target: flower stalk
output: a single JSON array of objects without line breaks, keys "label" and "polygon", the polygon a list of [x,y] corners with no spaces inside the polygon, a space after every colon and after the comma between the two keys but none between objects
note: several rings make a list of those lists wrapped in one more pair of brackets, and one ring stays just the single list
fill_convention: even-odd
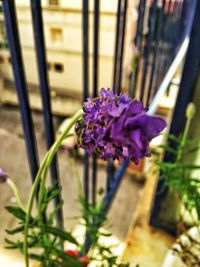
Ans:
[{"label": "flower stalk", "polygon": [[9,178],[8,177],[6,183],[9,185],[12,190],[17,202],[18,206],[26,213],[27,213],[27,211],[23,204],[18,191],[16,184]]},{"label": "flower stalk", "polygon": [[193,103],[189,103],[186,110],[186,124],[184,130],[182,139],[180,145],[178,149],[177,160],[177,162],[180,162],[181,160],[184,148],[185,147],[189,132],[191,121],[195,114],[195,105]]},{"label": "flower stalk", "polygon": [[39,201],[38,205],[39,214],[41,211],[41,201],[47,175],[47,171],[51,163],[53,158],[63,141],[69,133],[69,132],[76,122],[82,117],[83,113],[84,113],[82,109],[81,109],[73,116],[63,132],[54,143],[47,153],[39,169],[32,187],[27,209],[26,217],[25,221],[24,238],[24,246],[23,250],[24,250],[25,261],[26,267],[29,267],[28,246],[27,247],[28,240],[29,224],[35,196],[37,188],[40,182],[39,195]]}]

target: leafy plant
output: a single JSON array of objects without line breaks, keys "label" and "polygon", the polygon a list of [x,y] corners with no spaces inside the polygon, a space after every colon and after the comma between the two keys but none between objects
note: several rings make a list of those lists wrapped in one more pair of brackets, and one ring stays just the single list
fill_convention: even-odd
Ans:
[{"label": "leafy plant", "polygon": [[[49,203],[61,192],[61,188],[58,184],[52,187],[44,188],[42,201],[41,208],[43,216],[42,217],[38,215],[35,217],[31,217],[29,224],[29,230],[28,241],[27,245],[29,250],[29,258],[34,259],[40,262],[42,266],[49,266],[56,267],[61,266],[61,261],[63,266],[75,266],[79,267],[84,266],[76,258],[63,252],[59,249],[62,245],[65,240],[79,247],[79,244],[72,234],[62,229],[55,226],[54,221],[55,215],[58,210],[62,208],[63,201],[50,212],[46,213]],[[11,230],[5,230],[10,235],[23,234],[25,225],[26,212],[19,207],[7,206],[6,210],[18,219],[18,226]],[[7,247],[5,248],[12,249],[18,249],[23,252],[23,240],[13,241],[6,239]],[[44,218],[44,214],[48,214],[45,216]]]},{"label": "leafy plant", "polygon": [[163,179],[166,185],[177,194],[177,195],[187,211],[189,211],[191,215],[193,210],[195,210],[197,215],[197,221],[200,222],[200,178],[193,175],[193,170],[200,170],[200,165],[185,163],[185,156],[189,154],[192,155],[197,152],[200,148],[200,140],[191,140],[189,137],[189,131],[192,118],[194,114],[194,108],[191,103],[187,110],[186,115],[187,118],[185,128],[182,135],[178,137],[171,135],[168,136],[168,143],[160,146],[161,150],[169,155],[170,161],[165,162],[160,159],[160,153],[154,150],[153,152],[154,156],[154,163],[157,167],[160,172],[160,179]]}]

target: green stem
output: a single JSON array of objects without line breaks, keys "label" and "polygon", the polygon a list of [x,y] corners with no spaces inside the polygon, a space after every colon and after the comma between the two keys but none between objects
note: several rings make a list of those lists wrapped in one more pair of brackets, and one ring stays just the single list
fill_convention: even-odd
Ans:
[{"label": "green stem", "polygon": [[75,157],[73,153],[72,156],[70,156],[71,165],[73,170],[74,175],[76,178],[77,187],[78,191],[78,194],[80,197],[83,196],[83,191],[80,177],[76,164],[74,157]]},{"label": "green stem", "polygon": [[[83,113],[84,113],[82,109],[81,108],[71,119],[71,120],[63,132],[54,143],[45,156],[45,157],[39,169],[32,187],[31,192],[28,203],[27,212],[25,221],[24,238],[24,248],[25,263],[26,267],[29,267],[28,248],[27,244],[28,240],[28,233],[29,229],[28,227],[31,215],[34,200],[37,188],[40,182],[41,182],[40,186],[39,195],[39,205],[42,198],[42,194],[43,194],[47,171],[55,154],[62,143],[75,123],[82,117]],[[40,206],[38,208],[40,211]]]},{"label": "green stem", "polygon": [[15,197],[16,197],[16,200],[19,207],[26,213],[27,211],[24,206],[19,195],[19,193],[16,185],[9,177],[6,182],[7,182],[7,183],[11,188]]},{"label": "green stem", "polygon": [[183,151],[186,144],[187,139],[190,127],[191,122],[191,118],[187,118],[186,124],[185,127],[181,141],[178,151],[177,158],[177,160],[175,161],[179,162],[180,162],[180,161],[182,157]]}]

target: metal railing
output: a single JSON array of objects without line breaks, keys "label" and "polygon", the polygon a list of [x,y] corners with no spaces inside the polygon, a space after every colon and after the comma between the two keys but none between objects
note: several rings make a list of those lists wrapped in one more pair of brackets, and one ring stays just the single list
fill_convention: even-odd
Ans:
[{"label": "metal railing", "polygon": [[[141,0],[138,9],[138,20],[136,34],[134,42],[140,53],[138,65],[131,75],[135,77],[135,83],[131,84],[132,97],[135,97],[137,90],[141,100],[148,105],[150,104],[150,113],[155,114],[160,99],[160,95],[167,89],[177,68],[182,61],[187,49],[189,32],[188,31],[188,21],[192,20],[190,12],[194,6],[195,0],[173,1],[162,0],[161,2],[156,0],[151,1],[150,7],[148,7],[146,0]],[[18,26],[16,15],[15,0],[3,0],[2,2],[8,42],[10,51],[13,70],[24,132],[27,152],[31,174],[33,181],[38,169],[38,155],[28,93]],[[52,120],[51,102],[47,69],[46,53],[42,12],[41,4],[41,0],[31,0],[31,7],[35,47],[39,79],[40,92],[42,100],[44,123],[46,135],[47,150],[54,141],[54,132]],[[124,46],[124,41],[126,26],[128,4],[128,0],[118,0],[118,7],[116,17],[116,36],[114,57],[113,90],[118,93],[121,93]],[[82,19],[83,49],[82,53],[83,59],[83,102],[89,97],[89,19],[89,0],[82,0]],[[114,198],[121,181],[123,175],[130,161],[126,159],[116,171],[113,165],[113,161],[108,163],[107,186],[107,193],[105,198],[106,208],[108,210]],[[95,97],[99,88],[98,79],[99,32],[100,0],[96,0],[94,7],[93,70],[92,96]],[[85,196],[88,201],[96,202],[97,168],[97,160],[95,155],[92,156],[92,177],[89,176],[90,167],[89,162],[90,156],[86,153],[84,156],[84,188]],[[55,158],[51,166],[51,178],[53,183],[59,180],[57,161]],[[57,219],[59,225],[63,226],[63,219],[62,212],[58,212]],[[148,18],[148,31],[144,32],[144,22]],[[173,26],[174,35],[170,37],[171,33],[168,28]],[[58,197],[55,202],[58,203],[61,197]],[[149,8],[149,16],[147,10]]]}]

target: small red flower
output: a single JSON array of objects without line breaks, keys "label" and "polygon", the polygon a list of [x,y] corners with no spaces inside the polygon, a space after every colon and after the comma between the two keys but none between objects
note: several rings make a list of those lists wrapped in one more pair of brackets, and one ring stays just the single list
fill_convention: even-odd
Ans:
[{"label": "small red flower", "polygon": [[66,251],[65,249],[65,254],[75,257],[79,257],[79,252],[80,251],[76,250],[67,249]]},{"label": "small red flower", "polygon": [[87,266],[89,262],[89,260],[87,256],[84,256],[80,257],[80,262],[85,266]]}]

